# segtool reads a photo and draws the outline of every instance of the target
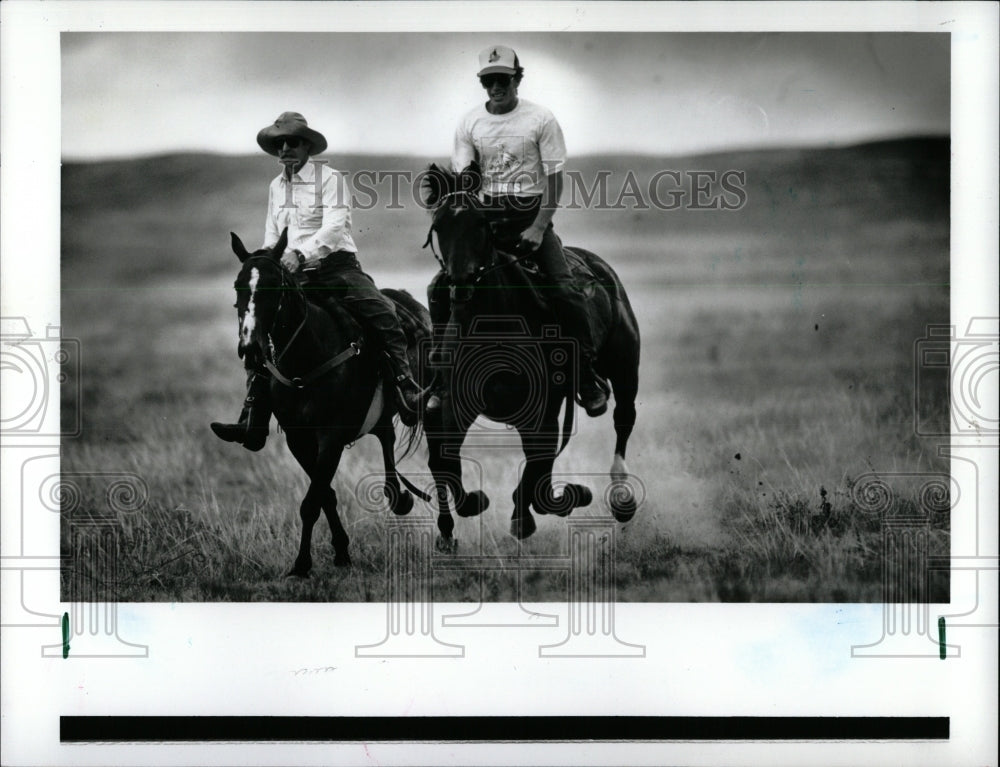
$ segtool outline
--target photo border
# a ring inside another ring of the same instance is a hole
[[[370,761],[415,764],[501,763],[562,764],[633,763],[881,764],[888,760],[916,764],[988,763],[996,757],[996,630],[971,626],[948,634],[962,655],[942,661],[935,657],[856,658],[850,648],[877,640],[883,624],[883,605],[623,604],[616,606],[618,635],[645,643],[645,658],[557,659],[537,657],[538,636],[525,631],[468,629],[465,658],[356,658],[355,646],[376,641],[385,621],[385,605],[330,604],[314,605],[127,604],[117,606],[117,637],[148,650],[148,657],[52,659],[38,648],[60,645],[59,617],[70,607],[58,602],[58,513],[32,531],[55,542],[51,559],[37,563],[29,595],[32,605],[47,605],[44,626],[3,630],[4,763],[66,764],[182,763],[347,764]],[[952,36],[952,323],[961,333],[975,320],[997,315],[997,5],[955,3],[671,3],[655,4],[437,3],[56,3],[3,2],[2,39],[3,315],[24,317],[33,331],[59,325],[59,227],[21,227],[19,221],[59,222],[60,86],[59,33],[72,30],[253,31],[534,31],[853,31],[949,31]],[[210,745],[59,745],[59,715],[274,715],[287,715],[454,716],[605,713],[620,716],[947,716],[952,724],[947,742],[809,743],[589,743],[566,749],[556,744],[397,743]],[[952,555],[996,559],[996,439],[951,442],[952,476],[962,483],[963,502],[975,504],[977,548]],[[4,476],[30,458],[58,462],[58,444],[49,439],[23,440],[0,434]],[[953,577],[951,605],[929,605],[931,615],[949,614],[960,605],[997,604],[995,575],[973,594],[977,581]],[[19,507],[3,484],[4,597],[11,583],[11,513]],[[299,669],[335,669],[301,675]]]

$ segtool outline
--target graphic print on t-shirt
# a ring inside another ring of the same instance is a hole
[[[513,154],[507,151],[505,145],[502,141],[493,148],[493,156],[488,165],[486,170],[488,174],[500,176],[510,171],[513,167],[516,159]]]
[[[484,177],[484,189],[489,194],[521,194],[523,189],[535,182],[534,174],[527,166],[525,152],[525,141],[523,136],[501,136],[480,137],[478,149]]]

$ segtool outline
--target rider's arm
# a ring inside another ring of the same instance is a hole
[[[542,196],[541,207],[531,227],[543,232],[552,220],[559,203],[563,189],[563,171],[558,171],[546,176],[546,189]]]
[[[345,191],[346,182],[343,176],[320,166],[316,172],[324,171],[322,220],[322,224],[316,232],[300,249],[308,262],[319,259],[340,248],[343,235],[350,230],[350,195]]]
[[[559,203],[563,189],[563,170],[566,160],[566,148],[561,128],[553,115],[547,113],[535,137],[537,143],[542,172],[546,174],[545,188],[543,192],[540,209],[533,223],[521,236],[530,241],[535,248],[539,245],[545,230],[552,220]]]
[[[270,249],[277,243],[280,233],[277,226],[276,210],[273,204],[273,200],[275,191],[273,182],[269,187],[266,215],[264,239],[261,247],[265,249]]]
[[[452,156],[452,170],[456,173],[461,173],[472,162],[477,159],[477,153],[476,148],[464,119],[459,125],[456,130],[454,138]]]

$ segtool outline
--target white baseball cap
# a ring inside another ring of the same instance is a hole
[[[519,66],[519,60],[514,50],[506,46],[496,45],[482,51],[479,55],[480,70],[476,75],[480,77],[487,74],[496,73],[515,75]]]

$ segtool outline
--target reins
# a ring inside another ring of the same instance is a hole
[[[490,231],[491,239],[490,243],[492,251],[490,264],[478,268],[475,272],[470,287],[475,287],[485,276],[494,271],[505,267],[515,265],[523,261],[531,259],[535,252],[531,251],[520,256],[516,256],[506,251],[501,251],[496,246],[492,227]],[[436,222],[432,222],[427,235],[423,248],[430,247],[432,253],[444,272],[448,273],[447,264],[434,247],[433,236],[436,229]],[[461,190],[444,195],[438,203],[439,209],[448,198],[464,195],[476,198],[468,191]],[[497,260],[497,252],[503,252],[513,256],[510,260]]]
[[[497,256],[500,251],[508,255],[514,255],[497,249],[495,242],[495,234],[491,226],[490,231],[491,263],[478,268],[473,275],[471,284],[467,287],[472,288],[479,284],[483,278],[492,272],[508,266],[512,266],[529,259],[534,255],[533,251],[519,256],[515,256],[508,260],[498,260]],[[563,415],[562,432],[559,448],[556,453],[557,458],[567,446],[572,433],[575,413],[575,400],[572,390],[566,398],[566,407]],[[448,274],[447,264],[434,247],[433,236],[437,225],[436,221],[432,220],[423,248],[430,247],[432,253],[444,272]],[[438,203],[438,210],[442,209],[444,201],[450,198],[465,195],[475,199],[471,192],[464,190],[459,190],[442,196]],[[470,299],[459,300],[454,294],[451,299],[453,303],[467,303]]]
[[[286,291],[289,286],[293,287],[300,300],[302,319],[289,340],[273,361],[269,358],[270,348],[274,344],[268,331],[269,348],[264,351],[264,364],[266,368],[275,379],[285,386],[301,390],[313,383],[330,371],[361,353],[364,339],[350,342],[347,348],[313,369],[305,375],[288,378],[277,368],[277,364],[288,351],[307,324],[308,314],[308,301],[301,286],[294,278],[289,281],[286,269],[269,256],[251,256],[246,262],[265,261],[278,267],[281,278],[281,293],[275,313],[275,319],[279,315]],[[431,501],[430,495],[421,490],[397,470],[397,475],[405,487],[426,503]]]
[[[308,317],[308,302],[300,285],[294,281],[289,282],[286,278],[286,270],[269,256],[252,256],[248,261],[266,261],[272,265],[278,265],[281,277],[281,293],[275,314],[276,318],[280,312],[287,288],[291,284],[300,300],[302,318],[291,337],[273,361],[269,358],[270,349],[264,350],[264,365],[274,378],[284,385],[293,388],[302,389],[311,384],[333,369],[361,353],[363,344],[362,339],[351,342],[347,348],[313,369],[305,375],[288,378],[278,369],[277,365],[292,346],[306,325]],[[270,331],[267,339],[271,341]]]

